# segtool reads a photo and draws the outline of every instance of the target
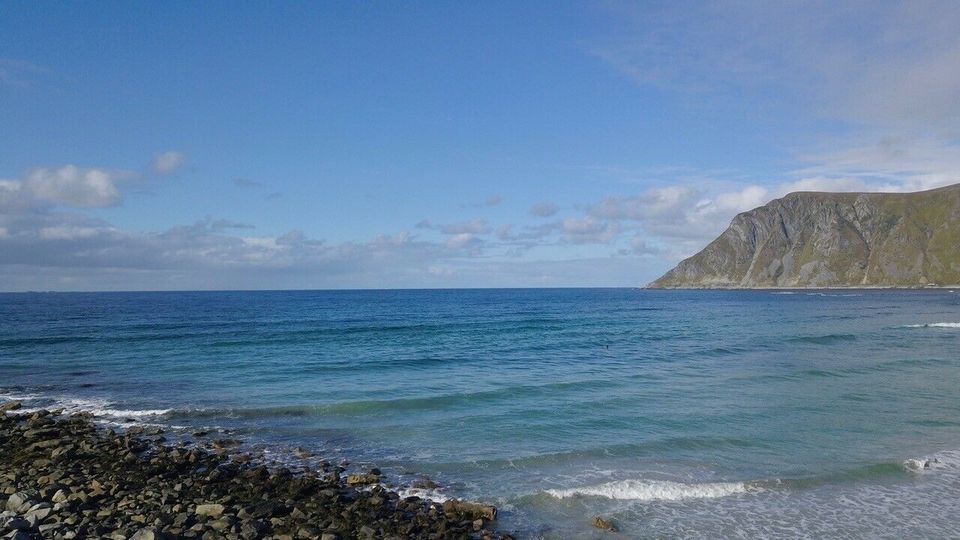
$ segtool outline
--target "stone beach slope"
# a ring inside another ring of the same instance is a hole
[[[0,403],[0,537],[21,540],[40,538],[98,538],[147,540],[164,538],[249,539],[259,538],[336,540],[376,538],[472,539],[511,540],[511,535],[489,532],[485,529],[496,516],[495,507],[453,500],[441,504],[415,497],[401,497],[379,485],[380,470],[340,477],[341,468],[332,466],[312,473],[294,474],[283,468],[270,468],[250,461],[247,455],[227,451],[234,441],[224,440],[213,444],[211,449],[168,444],[158,428],[144,431],[141,427],[121,434],[98,427],[87,413],[64,416],[55,410],[17,414],[18,402]]]
[[[683,261],[648,287],[655,288],[897,287],[952,286],[960,284],[960,184],[913,193],[841,193],[797,192],[736,216],[727,229],[700,252]]]

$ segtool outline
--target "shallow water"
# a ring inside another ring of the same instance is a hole
[[[960,295],[947,291],[657,291],[626,289],[25,294],[0,294],[0,394],[28,399],[28,406],[61,406],[98,411],[104,420],[125,424],[133,421],[194,428],[229,428],[280,459],[297,445],[327,456],[377,464],[405,482],[426,474],[444,486],[433,494],[491,501],[502,508],[500,527],[531,538],[596,538],[588,518],[599,513],[614,519],[627,537],[809,537],[814,538],[943,537],[960,535],[960,349]]]

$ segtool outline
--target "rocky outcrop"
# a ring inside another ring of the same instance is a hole
[[[685,260],[649,286],[655,288],[754,288],[777,287],[909,287],[960,284],[960,184],[937,189],[913,193],[838,193],[796,192],[735,217],[727,229],[700,252]]]
[[[151,430],[133,429],[123,434],[98,428],[86,414],[62,416],[60,411],[38,411],[21,414],[0,411],[0,537],[20,540],[90,538],[152,540],[182,538],[211,539],[339,540],[352,539],[442,539],[513,540],[511,535],[487,530],[497,517],[495,507],[458,501],[439,503],[413,496],[402,496],[376,483],[359,489],[340,480],[341,468],[330,465],[296,474],[286,468],[270,468],[218,448],[213,442],[207,448],[183,443],[168,445],[163,437],[146,438]],[[373,469],[364,478],[381,477],[380,471]]]

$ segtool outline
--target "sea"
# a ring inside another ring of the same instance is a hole
[[[321,458],[356,469],[377,465],[393,489],[439,500],[456,498],[495,504],[500,512],[496,528],[523,538],[960,538],[960,294],[951,290],[829,290],[671,291],[617,288],[221,292],[13,293],[0,295],[0,398],[23,400],[24,407],[92,411],[106,428],[121,430],[137,425],[162,426],[173,440],[193,445],[215,437],[237,438],[259,460],[297,470],[316,468]],[[593,516],[602,516],[618,527],[617,537],[591,526]]]

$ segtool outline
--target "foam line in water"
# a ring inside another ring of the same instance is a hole
[[[933,323],[905,325],[903,326],[906,328],[953,328],[960,329],[960,322],[937,322]]]
[[[748,486],[741,482],[725,482],[690,484],[657,480],[642,480],[628,479],[591,486],[563,489],[555,489],[545,490],[548,494],[558,498],[568,498],[580,496],[600,497],[617,500],[653,501],[658,500],[672,501],[686,499],[692,499],[715,498],[744,493],[748,491]]]

